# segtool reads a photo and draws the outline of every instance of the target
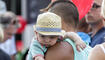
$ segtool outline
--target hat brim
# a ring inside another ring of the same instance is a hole
[[[60,36],[64,36],[64,32],[60,31],[62,32],[46,32],[36,31],[39,33],[43,35],[53,35]],[[36,30],[36,25],[33,26],[34,30]]]
[[[37,32],[43,35],[54,35],[59,36],[63,36],[62,32]]]

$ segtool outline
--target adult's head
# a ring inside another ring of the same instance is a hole
[[[10,38],[12,38],[10,37],[16,33],[16,30],[18,25],[18,21],[16,15],[12,12],[7,12],[3,14],[0,14],[0,23],[2,24],[4,32],[4,40],[6,40]]]
[[[87,16],[87,21],[86,19],[87,23],[88,23],[92,26],[95,25],[99,25],[100,22],[101,24],[103,20],[103,16],[101,14],[101,6],[102,0],[94,0],[94,3],[91,9],[88,13]]]
[[[62,20],[62,29],[66,31],[76,31],[77,26],[79,21],[79,15],[78,11],[76,7],[72,2],[65,0],[58,0],[60,1],[55,1],[52,5],[50,9],[48,11],[52,12],[60,16]]]
[[[101,14],[101,6],[102,0],[94,0],[94,2],[93,6],[88,13],[86,17],[86,22],[91,26],[92,30],[92,36],[91,34],[92,38],[98,31],[104,27],[104,19],[102,15]],[[97,28],[96,29],[96,27],[97,27]]]

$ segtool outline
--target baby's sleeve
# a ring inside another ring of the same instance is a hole
[[[29,51],[33,59],[34,58],[37,56],[41,56],[44,57],[44,52],[42,46],[38,43],[40,42],[34,41],[33,41],[30,47]]]

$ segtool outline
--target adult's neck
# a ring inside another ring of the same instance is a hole
[[[68,25],[66,25],[63,29],[67,32],[76,32],[76,28],[72,26]]]
[[[103,21],[100,21],[98,24],[94,25],[92,25],[92,33],[93,31],[92,38],[102,27],[103,29],[104,25]]]
[[[66,31],[67,32],[76,32],[77,29],[76,28],[74,24],[73,23],[65,22],[65,20],[62,20],[62,29]]]

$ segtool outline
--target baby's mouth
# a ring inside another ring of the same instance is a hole
[[[46,47],[50,47],[52,45],[46,44],[43,45]]]

